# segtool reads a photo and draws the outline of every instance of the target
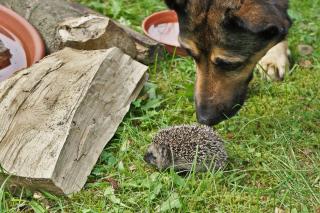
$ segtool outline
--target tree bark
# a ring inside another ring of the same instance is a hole
[[[131,103],[138,95],[145,81],[147,67],[134,60],[117,48],[105,50],[83,51],[66,48],[45,58],[30,68],[21,71],[10,78],[0,83],[0,163],[5,175],[0,176],[0,181],[10,174],[9,185],[25,186],[35,190],[45,190],[57,194],[68,194],[79,191],[85,183],[100,154],[107,143],[113,136],[119,125],[128,111]]]
[[[73,2],[62,0],[0,0],[0,3],[12,9],[25,18],[40,32],[46,44],[48,54],[52,53],[63,47],[59,44],[60,40],[57,36],[57,30],[60,24],[66,20],[71,18],[75,18],[85,16],[91,14],[100,15],[95,12],[85,7]],[[111,41],[110,43],[104,44],[109,47],[115,44],[112,42],[117,39],[117,35],[123,37],[121,43],[117,43],[118,47],[135,59],[145,64],[149,64],[154,63],[157,57],[162,57],[164,50],[163,46],[155,41],[128,28],[112,20],[109,20],[110,26],[108,30],[113,30],[109,32],[109,38],[105,42]],[[103,48],[92,47],[91,49],[101,49]],[[129,45],[124,45],[126,43]]]

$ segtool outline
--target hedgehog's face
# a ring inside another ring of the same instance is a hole
[[[160,170],[164,170],[169,167],[171,166],[172,160],[171,152],[168,146],[156,144],[154,143],[150,145],[144,157],[144,160],[148,163],[155,166]]]

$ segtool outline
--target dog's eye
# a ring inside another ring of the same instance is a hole
[[[232,62],[226,61],[220,58],[217,58],[213,63],[215,66],[222,70],[231,71],[235,70],[239,68],[244,64],[240,62]]]

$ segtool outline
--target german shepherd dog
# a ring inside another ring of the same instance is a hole
[[[283,80],[285,70],[288,65],[287,45],[286,38],[291,22],[287,13],[288,5],[288,0],[165,0],[166,4],[178,14],[180,29],[179,41],[182,47],[192,56],[196,63],[196,78],[195,91],[196,109],[198,122],[208,125],[214,125],[230,117],[234,116],[242,106],[246,97],[248,85],[253,76],[253,69],[259,61],[263,70],[273,79]]]

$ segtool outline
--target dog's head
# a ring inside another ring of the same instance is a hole
[[[197,67],[197,76],[195,90],[197,117],[199,122],[208,125],[213,125],[218,123],[223,120],[236,114],[243,104],[246,96],[248,85],[253,75],[253,70],[258,60],[262,58],[269,49],[285,38],[291,23],[287,13],[288,4],[286,0],[165,0],[168,6],[177,12],[180,26],[179,42],[195,60]]]

